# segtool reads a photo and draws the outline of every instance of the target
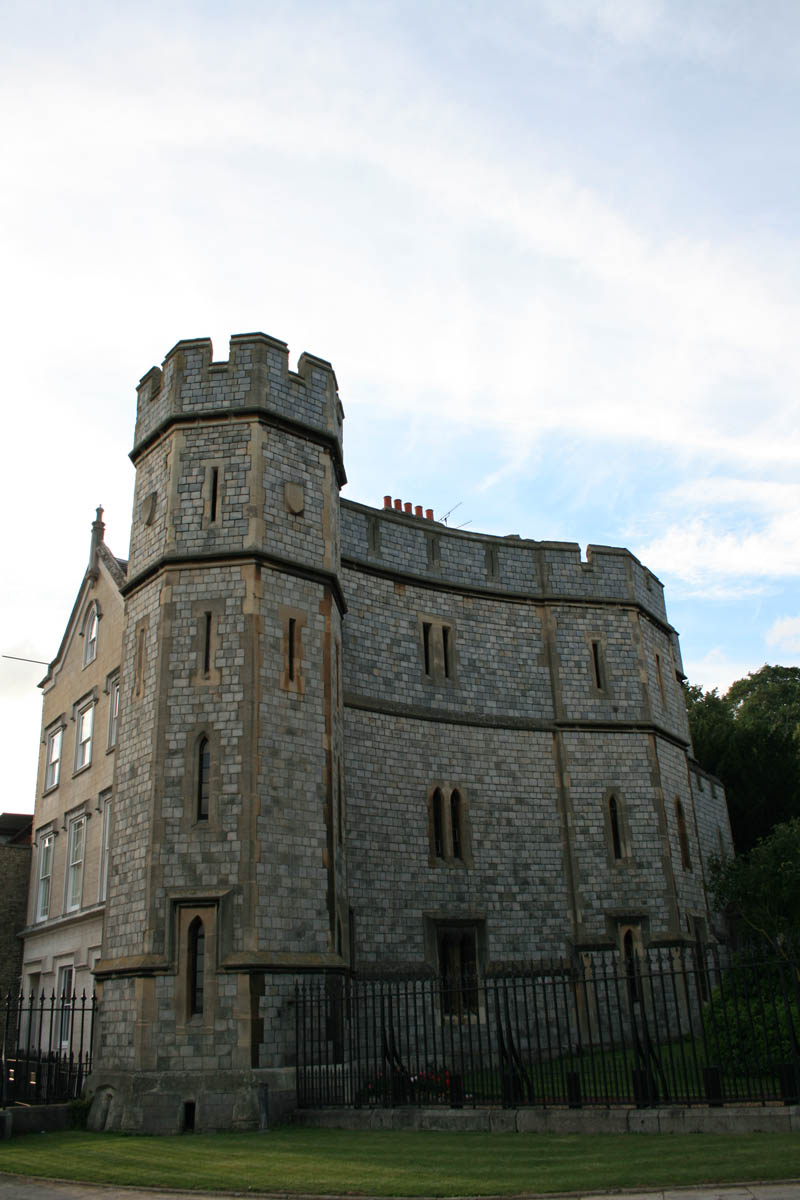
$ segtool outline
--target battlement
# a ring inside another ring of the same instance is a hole
[[[261,410],[282,420],[313,428],[334,438],[341,448],[343,409],[339,399],[335,374],[330,362],[306,352],[300,355],[295,372],[289,369],[289,349],[285,342],[260,332],[231,336],[228,360],[214,362],[212,342],[209,338],[181,340],[167,354],[160,368],[153,366],[142,378],[138,386],[137,418],[132,457],[134,461],[162,430],[175,420],[233,412]]]
[[[418,514],[386,505],[380,510],[342,499],[342,556],[377,568],[444,584],[449,587],[486,589],[493,592],[603,604],[608,601],[636,603],[660,622],[667,621],[662,583],[626,548],[588,545],[585,560],[577,543],[533,540],[514,535],[498,536],[451,528]]]

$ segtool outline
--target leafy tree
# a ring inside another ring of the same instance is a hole
[[[697,685],[688,685],[685,689],[685,697],[695,756],[698,762],[707,770],[721,777],[720,767],[729,751],[735,733],[732,707],[725,698],[719,696],[716,688],[706,693]]]
[[[733,683],[726,694],[726,699],[732,706],[737,721],[753,724],[766,723],[796,738],[800,737],[800,667],[764,666],[757,671]]]
[[[766,666],[734,683],[724,696],[691,685],[685,690],[688,715],[695,756],[703,767],[719,777],[725,785],[735,845],[740,852],[749,850],[777,824],[800,815],[800,667]]]
[[[750,939],[766,940],[778,952],[800,929],[800,817],[777,825],[767,837],[759,839],[749,853],[727,858],[714,858],[710,865],[709,879],[716,906],[730,914],[736,921],[740,931]]]
[[[748,854],[711,860],[709,882],[716,906],[732,918],[745,945],[712,993],[710,1009],[706,1014],[710,1039],[723,1060],[737,1069],[780,1071],[782,1064],[796,1063],[800,1047],[800,978],[797,963],[797,939],[800,928],[800,818],[777,824],[768,836],[759,839]]]

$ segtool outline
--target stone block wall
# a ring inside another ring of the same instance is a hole
[[[137,480],[126,601],[113,877],[104,938],[97,1122],[112,1127],[176,1131],[196,1116],[199,1129],[261,1122],[264,1086],[288,1103],[294,1057],[294,981],[300,972],[443,972],[444,954],[469,956],[472,931],[478,971],[568,956],[585,947],[620,948],[623,928],[636,927],[639,944],[689,941],[706,906],[703,875],[710,847],[725,842],[724,800],[691,787],[679,651],[658,580],[626,550],[563,543],[491,537],[340,499],[342,413],[330,364],[305,354],[290,373],[286,345],[261,333],[232,338],[227,362],[213,363],[210,341],[181,342],[140,383],[134,452]],[[205,1000],[191,1005],[191,939],[200,922],[205,935]],[[208,741],[209,812],[198,810],[199,747]]]
[[[556,770],[551,734],[434,723],[350,709],[347,713],[348,841],[350,900],[354,915],[357,970],[402,964],[438,970],[426,938],[426,922],[450,918],[486,922],[489,960],[525,960],[565,943],[570,934],[569,899],[558,810]],[[457,787],[466,805],[465,823],[471,844],[473,864],[432,862],[429,796],[435,786]]]
[[[4,908],[4,918],[0,926],[0,1002],[8,995],[17,995],[21,985],[21,970],[23,945],[20,935],[25,926],[28,901],[28,882],[31,865],[31,844],[21,845],[0,844],[0,878],[3,882]]]

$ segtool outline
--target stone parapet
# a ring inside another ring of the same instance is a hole
[[[343,559],[375,573],[414,577],[444,590],[454,587],[472,592],[575,602],[634,605],[663,625],[669,632],[662,583],[626,548],[588,545],[585,560],[577,543],[541,541],[513,536],[501,537],[450,528],[440,523],[389,509],[375,509],[343,499],[341,503]]]
[[[231,414],[237,410],[260,410],[277,418],[311,427],[341,444],[343,410],[339,400],[335,375],[329,362],[306,352],[300,356],[296,372],[289,371],[288,346],[280,340],[259,332],[232,336],[228,361],[214,362],[211,339],[204,338],[179,341],[166,355],[161,368],[153,367],[143,377],[138,386],[137,422],[132,456],[134,461],[159,432],[177,419]]]

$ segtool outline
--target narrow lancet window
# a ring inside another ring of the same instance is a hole
[[[692,870],[687,829],[685,819],[683,807],[680,799],[676,797],[675,802],[675,811],[681,859],[683,869],[688,871]]]
[[[430,643],[431,627],[431,623],[423,623],[422,629],[423,633],[424,670],[426,676],[430,676],[431,672],[431,648]]]
[[[204,736],[200,741],[198,746],[197,769],[197,820],[207,820],[209,815],[210,771],[210,749],[208,739]]]
[[[608,803],[613,856],[616,861],[622,859],[622,844],[620,830],[620,826],[618,804],[616,797],[612,793]]]
[[[341,760],[337,761],[337,824],[339,845],[343,844],[344,840],[344,823],[342,773]]]
[[[660,697],[662,705],[666,706],[666,697],[662,669],[661,658],[659,654],[655,654],[655,658],[657,681]]]
[[[591,645],[592,653],[592,661],[594,681],[595,687],[599,690],[603,690],[603,683],[602,668],[600,652],[600,643],[597,641],[592,641]]]
[[[453,857],[457,859],[462,859],[461,801],[460,793],[455,789],[451,795],[450,799],[451,817],[451,829]]]
[[[296,628],[296,618],[289,618],[288,627],[288,676],[290,681],[294,681],[295,677],[295,650]]]
[[[189,926],[188,937],[189,965],[189,1009],[190,1015],[202,1014],[204,1010],[205,943],[205,935],[202,922],[198,916]]]
[[[145,631],[144,627],[139,627],[136,632],[135,666],[134,669],[134,695],[139,698],[142,694],[144,678],[145,664]]]
[[[433,836],[435,858],[444,858],[443,817],[443,799],[441,791],[437,788],[433,793],[432,802]]]
[[[445,679],[450,677],[450,629],[446,626],[442,626],[442,639],[443,661]]]
[[[213,523],[217,521],[219,469],[213,466],[211,473],[211,490],[209,506],[209,522]]]
[[[203,673],[206,678],[210,675],[211,661],[212,620],[212,613],[207,611],[205,615],[204,643],[203,656]]]

